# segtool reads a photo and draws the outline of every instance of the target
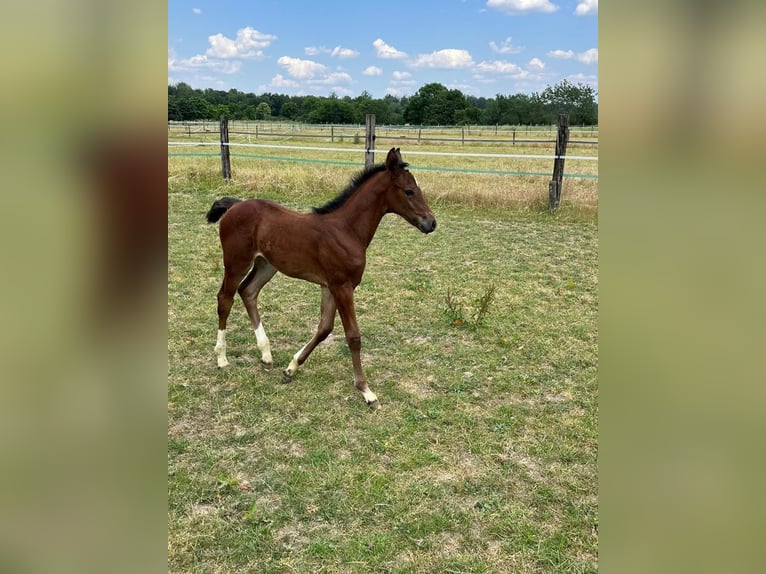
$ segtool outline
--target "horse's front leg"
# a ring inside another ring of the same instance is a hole
[[[298,367],[304,363],[315,347],[329,336],[333,329],[336,311],[336,306],[332,295],[330,291],[327,287],[322,286],[322,295],[320,311],[320,322],[316,333],[309,343],[296,353],[287,368],[283,373],[283,382],[290,382]]]
[[[347,343],[351,354],[356,388],[361,392],[368,406],[373,410],[379,407],[377,396],[369,389],[363,373],[361,362],[361,337],[356,318],[353,298],[354,292],[353,286],[347,284],[339,288],[332,289],[333,296],[337,305],[344,329]]]

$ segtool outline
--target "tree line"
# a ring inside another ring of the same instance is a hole
[[[366,91],[356,98],[331,96],[293,96],[269,93],[257,95],[236,90],[195,89],[183,82],[168,86],[168,120],[176,121],[217,119],[224,115],[233,120],[285,120],[316,124],[364,124],[366,114],[375,114],[378,125],[548,125],[556,123],[559,114],[568,112],[570,125],[598,125],[598,105],[593,87],[564,80],[554,86],[548,86],[541,93],[505,95],[498,94],[493,98],[477,97],[463,94],[460,90],[451,90],[439,83],[430,83],[423,86],[413,96],[397,97],[388,94],[383,98],[374,98]]]

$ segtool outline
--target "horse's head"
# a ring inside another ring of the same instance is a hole
[[[390,175],[392,184],[388,189],[388,211],[398,214],[411,224],[419,229],[424,233],[430,233],[436,229],[436,220],[424,197],[423,193],[413,175],[406,168],[407,164],[402,159],[398,148],[390,148],[385,163],[386,169]]]

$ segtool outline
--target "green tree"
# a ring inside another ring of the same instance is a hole
[[[404,121],[410,123],[424,125],[453,125],[457,123],[466,123],[466,110],[468,106],[465,96],[458,90],[449,90],[440,83],[431,83],[422,87],[409,101],[404,111]]]
[[[298,117],[299,121],[310,122],[312,116],[319,106],[321,99],[315,96],[307,96],[299,98],[300,106],[300,112]]]
[[[207,119],[215,117],[207,103],[202,97],[196,95],[188,98],[178,98],[178,108],[183,120],[192,120]]]
[[[174,95],[168,95],[168,121],[179,121],[183,119],[178,103],[178,98]]]
[[[320,101],[317,107],[309,116],[309,123],[321,123],[344,124],[353,123],[354,119],[353,107],[350,100],[344,99],[339,99],[334,93],[330,97]]]
[[[565,113],[569,115],[570,124],[577,125],[591,125],[597,123],[597,106],[595,100],[596,92],[592,87],[584,84],[573,84],[566,79],[553,87],[549,86],[540,94],[540,99],[545,107],[550,119],[548,123],[555,123],[559,114]]]
[[[441,94],[447,92],[447,88],[439,83],[431,83],[423,86],[410,99],[404,111],[404,121],[411,124],[422,125],[429,123],[429,107],[437,98]]]
[[[209,111],[207,118],[212,119],[218,119],[222,116],[232,119],[232,114],[229,108],[226,104],[221,104],[217,105],[208,106]]]
[[[547,87],[542,93],[499,95],[491,99],[466,96],[458,90],[450,90],[438,83],[425,84],[413,97],[396,97],[390,94],[381,99],[376,99],[366,90],[356,98],[344,97],[292,96],[268,93],[258,95],[232,90],[195,89],[183,82],[168,86],[168,120],[217,119],[222,113],[233,119],[249,119],[277,117],[314,123],[364,123],[366,114],[374,114],[379,125],[399,125],[405,123],[425,125],[456,125],[467,124],[538,125],[555,123],[559,113],[569,113],[571,124],[592,125],[598,124],[598,107],[595,90],[590,86],[564,81],[556,85]]]
[[[287,119],[291,120],[295,120],[298,116],[300,111],[299,107],[297,103],[293,101],[286,101],[281,108],[281,116]]]
[[[262,120],[271,118],[271,109],[268,103],[264,102],[260,102],[256,107],[255,114],[255,119]]]
[[[408,104],[410,98],[404,97],[400,99],[388,93],[383,99],[387,112],[388,124],[393,125],[400,125],[404,123],[404,110]]]

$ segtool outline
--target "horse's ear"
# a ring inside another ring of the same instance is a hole
[[[401,169],[402,160],[399,148],[392,148],[388,153],[385,164],[388,171],[395,174]]]

